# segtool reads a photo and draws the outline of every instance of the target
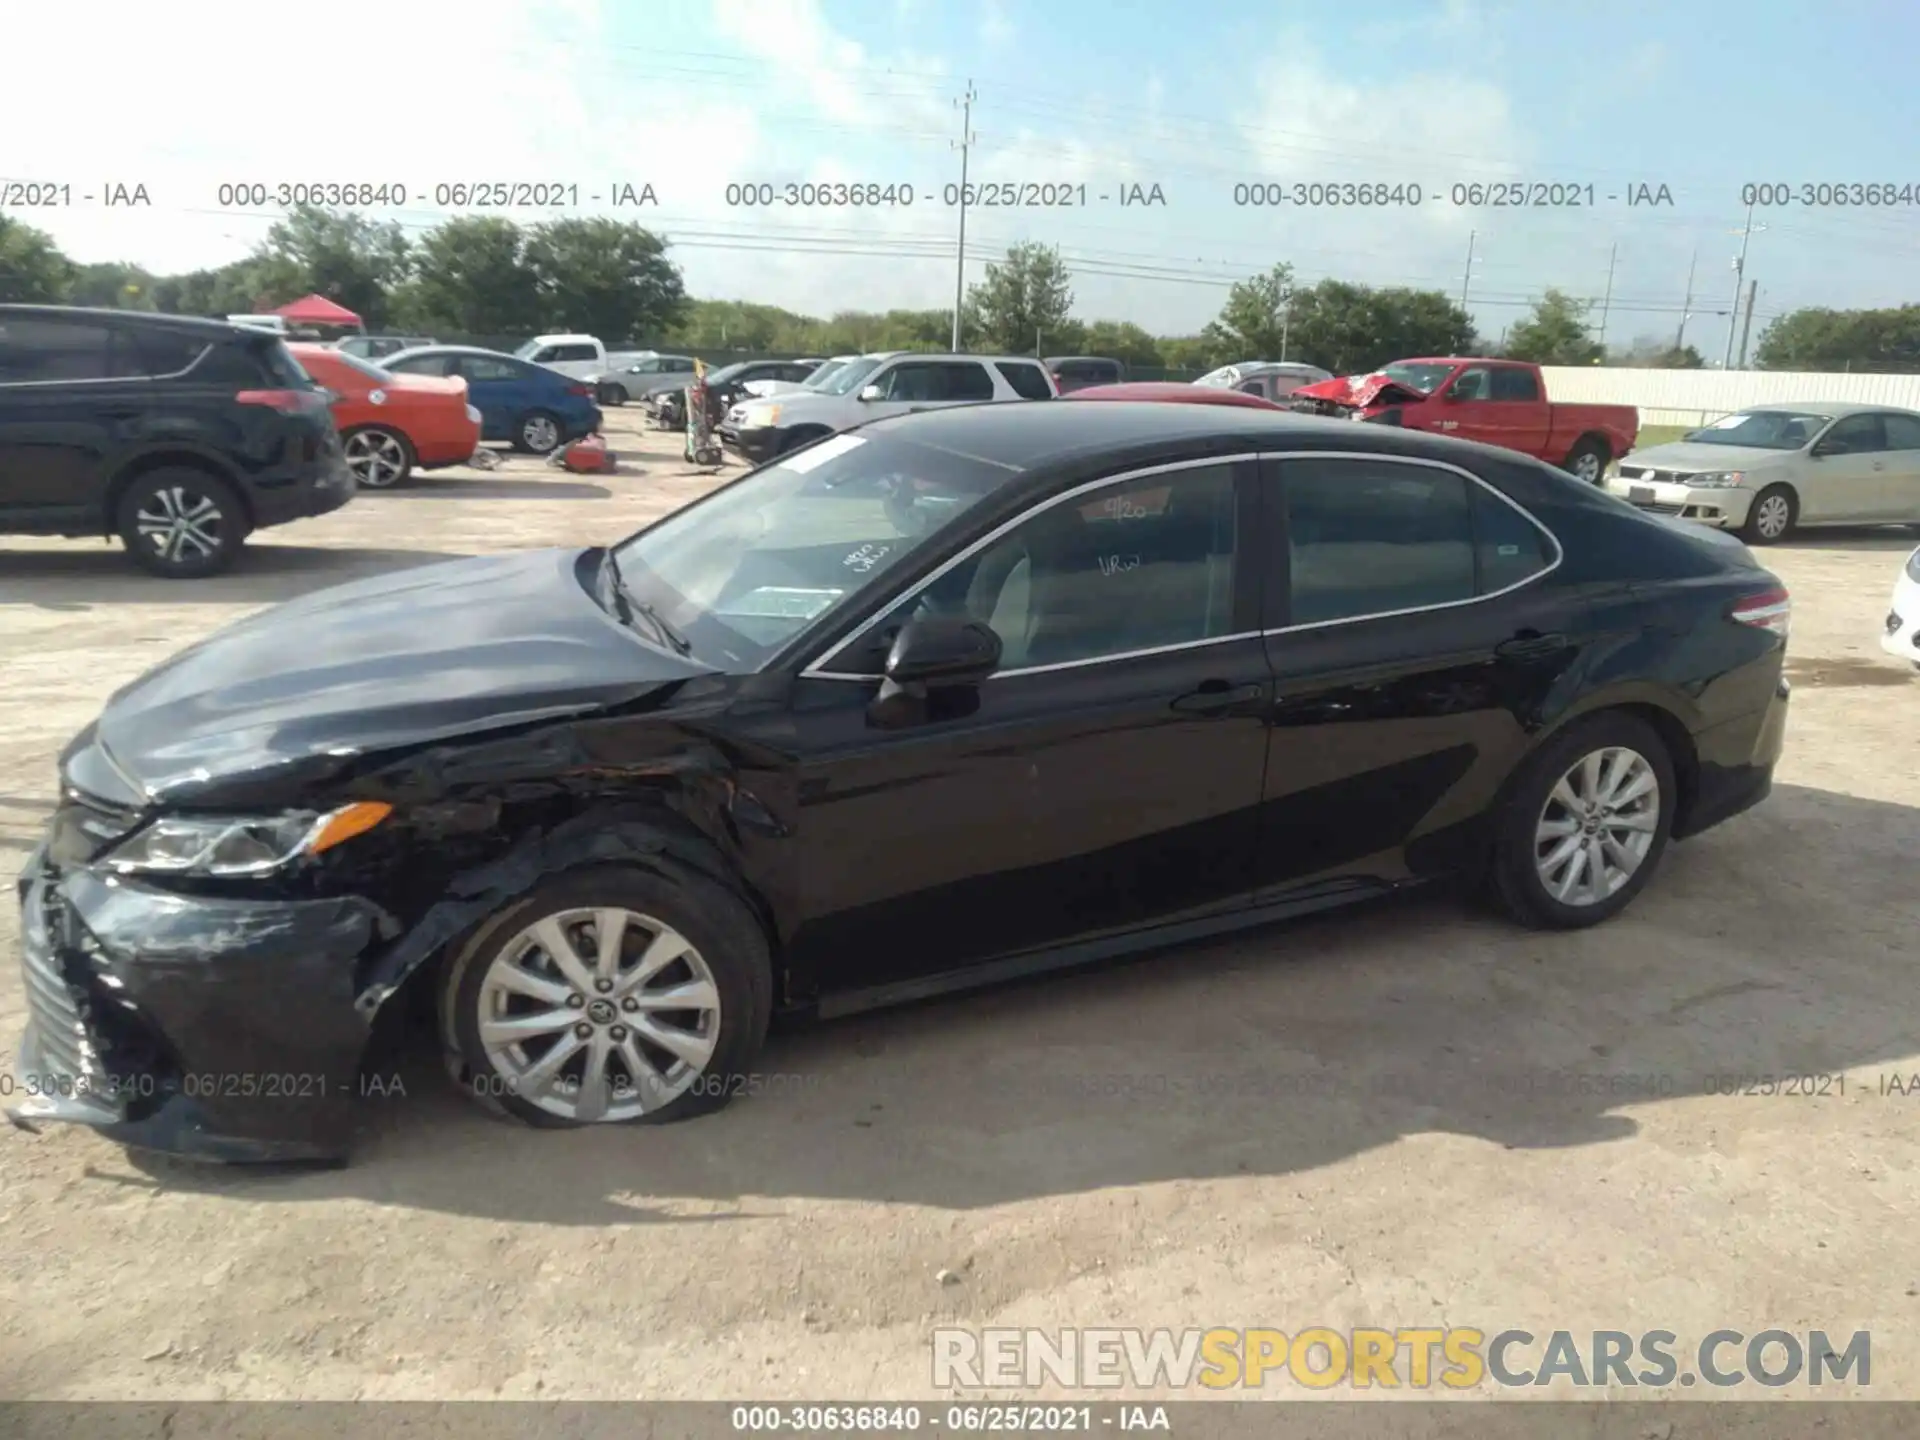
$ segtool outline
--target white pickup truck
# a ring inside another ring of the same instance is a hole
[[[652,351],[609,351],[596,336],[580,334],[547,334],[535,336],[513,352],[516,358],[538,364],[580,380],[592,380],[604,373],[619,369],[654,355]]]

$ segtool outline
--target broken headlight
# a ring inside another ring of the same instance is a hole
[[[291,812],[276,816],[167,816],[154,821],[103,857],[107,867],[128,874],[162,874],[232,877],[265,875],[305,856],[316,855],[383,822],[392,807],[380,802],[360,802],[327,812]]]

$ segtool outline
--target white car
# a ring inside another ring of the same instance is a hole
[[[887,416],[968,403],[1057,399],[1059,390],[1043,363],[1032,357],[890,352],[860,357],[840,370],[819,389],[735,404],[727,413],[719,430],[723,446],[757,464],[826,436]]]
[[[1221,367],[1198,378],[1193,384],[1217,388],[1230,388],[1268,400],[1277,401],[1306,385],[1318,383],[1333,378],[1330,372],[1311,365],[1300,363],[1251,361]]]
[[[594,381],[646,360],[659,358],[655,351],[609,351],[597,337],[586,334],[547,334],[534,337],[513,352],[515,358],[539,364],[575,379]]]
[[[1920,669],[1920,548],[1916,548],[1907,559],[1903,571],[1896,581],[1880,647],[1888,654],[1911,663]]]
[[[1774,544],[1800,526],[1835,524],[1920,523],[1920,412],[1836,401],[1758,406],[1731,414],[1671,444],[1629,453],[1606,484],[1610,492],[1644,509],[1736,531],[1749,543]]]

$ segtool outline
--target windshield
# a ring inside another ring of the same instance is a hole
[[[813,390],[823,389],[828,382],[843,371],[849,362],[840,360],[828,360],[814,370],[803,382],[802,388]]]
[[[530,358],[543,347],[541,341],[536,338],[525,343],[513,352],[514,357],[525,360]]]
[[[707,373],[706,384],[710,387],[726,382],[736,377],[746,369],[749,362],[737,362]]]
[[[1386,366],[1376,373],[1408,389],[1429,395],[1456,367],[1450,364],[1425,364],[1399,363]]]
[[[844,369],[817,388],[819,393],[839,396],[850,393],[859,387],[867,377],[883,363],[882,359],[875,357],[864,357],[848,363]]]
[[[1753,410],[1730,414],[1697,431],[1690,432],[1685,438],[1691,442],[1790,451],[1805,447],[1831,419],[1830,415],[1776,410]]]
[[[693,658],[733,674],[753,669],[807,625],[873,586],[934,535],[1018,472],[1006,467],[911,442],[839,434],[748,475],[612,549],[621,584],[631,599],[654,610],[688,641]]]

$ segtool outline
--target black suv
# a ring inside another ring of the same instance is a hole
[[[113,310],[0,305],[0,533],[78,537],[119,534],[135,561],[161,577],[198,579],[228,568],[252,530],[334,510],[352,498],[355,488],[330,414],[328,393],[313,383],[274,333],[210,321]]]

